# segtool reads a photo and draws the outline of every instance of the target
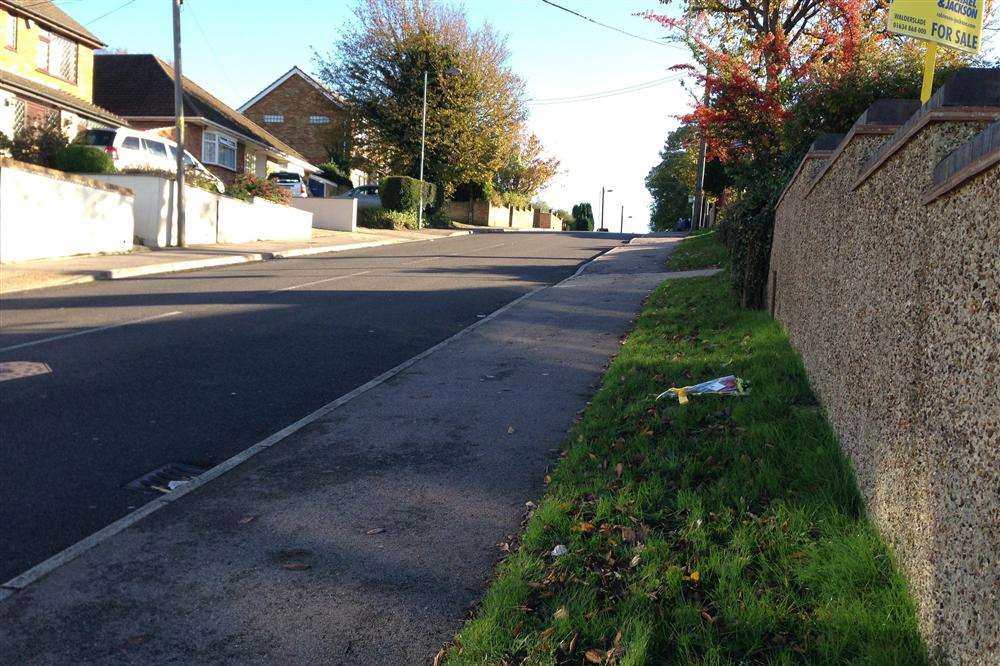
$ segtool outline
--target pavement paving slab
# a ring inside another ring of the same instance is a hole
[[[424,664],[456,631],[486,589],[501,552],[497,544],[518,530],[528,502],[544,494],[543,477],[578,412],[586,405],[648,294],[662,281],[673,239],[611,249],[577,276],[517,301],[500,313],[215,480],[184,495],[5,599],[0,593],[0,663],[49,664],[224,664]]]

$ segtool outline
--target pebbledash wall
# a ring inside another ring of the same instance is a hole
[[[906,574],[918,608],[921,627],[933,654],[955,664],[1000,663],[1000,618],[998,560],[1000,546],[1000,138],[1000,69],[959,70],[924,106],[904,100],[882,100],[871,107],[845,136],[826,136],[816,142],[785,191],[777,207],[768,302],[802,356],[811,381],[851,461],[868,508]]]

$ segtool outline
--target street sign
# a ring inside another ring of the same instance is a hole
[[[888,12],[887,25],[889,31],[898,34],[936,43],[946,47],[975,54],[981,50],[983,22],[983,16],[985,0],[893,0]]]
[[[985,0],[893,0],[887,15],[887,27],[890,32],[923,40],[927,43],[924,66],[921,102],[926,104],[930,98],[933,84],[934,70],[938,45],[976,55],[981,49]]]

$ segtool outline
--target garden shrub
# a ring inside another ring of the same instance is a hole
[[[250,202],[256,197],[284,205],[290,205],[292,197],[290,192],[271,180],[263,179],[248,173],[237,174],[232,183],[226,189],[226,195],[245,201]]]
[[[435,201],[437,187],[432,184],[405,176],[389,176],[380,182],[379,188],[383,209],[400,212],[416,212],[420,209],[421,187],[423,187],[423,199],[425,207]]]
[[[95,174],[111,174],[116,172],[113,160],[109,154],[99,148],[78,144],[71,144],[55,155],[53,161],[53,167],[62,171],[72,173]]]
[[[376,229],[393,229],[397,230],[408,229],[418,229],[418,218],[416,213],[412,211],[394,211],[381,208],[370,208],[359,211],[358,226]]]
[[[68,139],[62,131],[57,122],[32,123],[16,131],[12,138],[0,135],[0,150],[6,153],[15,160],[48,168],[55,168],[54,163],[56,157],[69,143]]]
[[[341,166],[334,162],[329,162],[318,165],[322,173],[322,177],[333,182],[339,186],[344,187],[348,189],[353,188],[353,183],[349,176],[349,173]]]

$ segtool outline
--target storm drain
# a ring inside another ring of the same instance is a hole
[[[180,463],[169,463],[127,484],[126,489],[141,490],[163,493],[168,493],[191,482],[198,476],[207,470],[208,468]]]

